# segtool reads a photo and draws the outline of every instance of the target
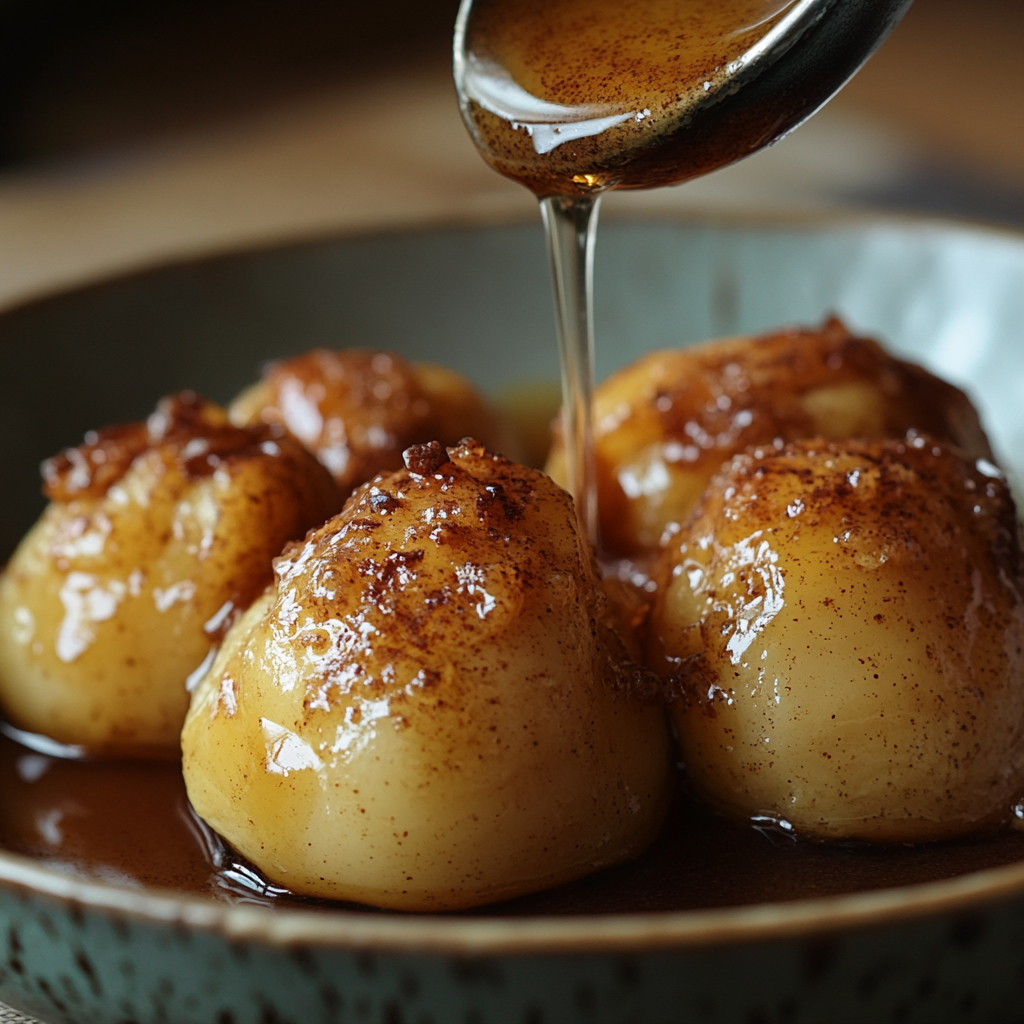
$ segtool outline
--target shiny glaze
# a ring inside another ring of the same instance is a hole
[[[902,438],[911,430],[951,442],[973,457],[994,458],[975,411],[965,393],[917,366],[892,357],[875,340],[854,336],[839,319],[832,318],[819,329],[788,329],[756,337],[720,340],[680,349],[651,352],[610,376],[595,392],[594,431],[603,552],[610,558],[642,556],[656,550],[667,526],[684,522],[713,476],[733,456],[751,445],[813,437]],[[564,446],[558,436],[546,468],[558,482],[565,483]]]
[[[272,886],[254,866],[232,853],[199,825],[188,805],[179,767],[169,762],[67,761],[35,753],[0,735],[0,848],[29,857],[70,875],[233,902],[252,902],[278,906],[306,906],[310,903]],[[975,842],[943,843],[910,848],[847,847],[793,842],[778,831],[737,826],[680,796],[658,840],[636,860],[554,889],[469,912],[477,915],[510,916],[617,913],[703,909],[843,894],[942,879],[1024,859],[1024,833],[1009,831]],[[350,904],[329,903],[334,907],[367,910]]]
[[[708,489],[694,518],[668,543],[660,568],[662,585],[652,619],[650,661],[681,690],[672,711],[684,761],[696,788],[717,806],[739,818],[774,820],[805,836],[901,843],[934,840],[982,831],[1009,820],[1024,790],[1024,581],[1016,511],[1003,476],[986,458],[967,459],[956,449],[916,434],[905,442],[806,441],[757,449],[736,457]]]
[[[7,717],[17,726],[96,753],[148,753],[175,757],[187,703],[186,681],[203,663],[234,618],[272,579],[271,560],[285,545],[338,509],[342,499],[325,469],[279,426],[232,427],[224,410],[187,392],[162,401],[148,422],[102,431],[44,464],[46,488],[53,501],[16,551],[0,585],[0,697]]]
[[[182,734],[183,769],[191,800],[202,817],[280,885],[312,895],[351,899],[399,909],[457,909],[542,889],[635,856],[656,838],[670,791],[670,746],[664,710],[644,702],[646,676],[627,655],[628,640],[579,534],[567,495],[546,477],[467,442],[446,452],[435,442],[406,452],[407,469],[377,478],[354,493],[344,511],[275,561],[276,585],[237,622],[196,694]]]
[[[282,424],[322,461],[345,495],[377,473],[402,467],[402,452],[411,445],[435,440],[451,445],[471,435],[513,458],[521,456],[513,429],[465,377],[447,368],[425,363],[410,363],[395,353],[367,349],[319,350],[269,364],[262,380],[237,397],[229,410],[232,420],[241,425]]]

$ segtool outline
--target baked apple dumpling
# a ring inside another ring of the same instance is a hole
[[[103,754],[178,754],[180,729],[189,703],[185,680],[202,664],[226,627],[272,579],[272,560],[284,546],[337,511],[342,499],[326,470],[282,429],[266,425],[242,429],[230,425],[224,410],[187,392],[162,401],[148,422],[103,430],[44,464],[45,489],[52,503],[19,546],[0,582],[0,703],[8,720],[20,729]]]
[[[770,818],[806,837],[908,843],[967,835],[1009,820],[1011,807],[1024,791],[1024,594],[1015,508],[1004,479],[987,459],[968,459],[948,446],[917,436],[906,441],[838,442],[814,440],[738,455],[709,488],[696,514],[663,553],[662,580],[652,619],[652,663],[682,686],[672,712],[688,774],[706,799],[735,818]]]
[[[550,887],[638,855],[654,838],[665,814],[671,787],[669,734],[664,709],[638,701],[643,675],[626,653],[627,644],[576,525],[569,496],[546,477],[466,441],[446,453],[435,443],[406,451],[407,469],[377,478],[355,492],[342,512],[276,561],[276,582],[233,627],[194,699],[182,736],[184,777],[196,812],[274,882],[295,892],[409,910],[449,910],[487,903]]]
[[[269,364],[262,380],[241,393],[230,406],[230,417],[236,424],[281,423],[326,465],[345,495],[380,472],[401,468],[403,451],[411,445],[436,439],[451,445],[470,435],[515,459],[519,449],[514,429],[465,377],[452,370],[430,363],[410,363],[397,354],[366,349],[319,350]]]

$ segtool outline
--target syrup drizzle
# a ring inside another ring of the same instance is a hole
[[[467,122],[482,153],[499,170],[534,190],[540,198],[552,275],[563,392],[563,423],[568,479],[582,529],[597,549],[600,544],[591,413],[594,383],[593,262],[601,191],[631,186],[630,169],[638,153],[664,142],[684,110],[706,101],[758,41],[775,26],[794,0],[650,0],[638,6],[610,0],[566,0],[538,5],[536,0],[478,0],[463,6],[456,32],[456,77]],[[681,162],[669,151],[662,179],[672,178]]]
[[[562,414],[569,488],[574,498],[580,523],[586,535],[597,548],[599,539],[595,455],[592,424],[592,405],[594,385],[593,266],[600,199],[599,195],[542,198],[540,205],[547,238],[555,299],[556,325],[563,390]]]

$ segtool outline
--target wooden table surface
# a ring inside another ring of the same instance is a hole
[[[929,149],[932,154],[1024,190],[1024,2],[1020,0],[917,0],[904,21],[835,103],[839,109],[854,109],[875,119]]]

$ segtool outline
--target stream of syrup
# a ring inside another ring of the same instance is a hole
[[[540,199],[552,271],[563,390],[563,424],[569,484],[583,529],[597,547],[599,535],[591,414],[594,381],[593,260],[600,195],[605,189],[658,186],[706,172],[686,130],[695,110],[717,97],[744,61],[750,61],[796,0],[648,0],[626,4],[609,0],[473,0],[463,5],[456,31],[456,81],[466,122],[481,153],[496,169],[534,191]],[[765,143],[763,127],[754,148]],[[717,163],[730,160],[724,150]]]

